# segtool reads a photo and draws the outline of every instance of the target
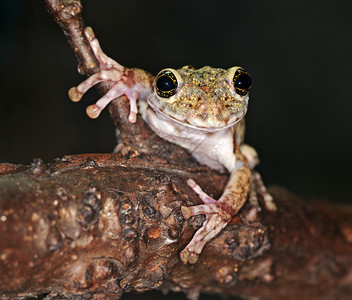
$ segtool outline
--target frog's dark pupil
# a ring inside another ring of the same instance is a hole
[[[164,71],[160,73],[159,74],[156,80],[156,91],[159,96],[164,98],[168,98],[172,96],[176,93],[177,87],[177,80],[174,74],[170,71]]]
[[[249,90],[251,87],[252,82],[251,78],[248,73],[243,70],[240,69],[236,71],[233,81],[234,81],[234,85],[235,89],[238,94],[243,95],[247,94]]]
[[[247,90],[251,85],[251,79],[248,74],[244,73],[240,75],[239,76],[236,81],[236,87]]]
[[[175,85],[172,79],[166,75],[159,77],[157,81],[157,88],[162,91],[168,91],[172,90],[175,86]]]

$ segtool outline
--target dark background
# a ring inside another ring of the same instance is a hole
[[[84,19],[95,31],[105,52],[125,66],[143,68],[155,74],[165,67],[177,68],[188,63],[200,68],[205,65],[227,68],[239,64],[250,72],[254,81],[247,118],[247,134],[246,141],[257,149],[261,158],[260,172],[267,184],[280,184],[305,197],[329,199],[335,201],[350,201],[350,180],[352,141],[351,95],[352,45],[352,1],[346,0],[332,2],[326,0],[220,1],[163,1],[143,0],[119,1],[113,0],[97,1],[84,1]],[[93,152],[111,152],[115,144],[113,124],[106,110],[97,120],[88,119],[84,108],[100,97],[95,90],[90,91],[81,103],[71,103],[67,96],[68,89],[85,79],[78,74],[75,58],[61,30],[46,12],[40,1],[13,0],[0,2],[0,75],[1,79],[0,102],[0,162],[29,164],[34,157],[40,157],[46,162],[63,155]]]

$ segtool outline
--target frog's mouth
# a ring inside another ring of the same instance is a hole
[[[173,112],[165,106],[163,107],[158,99],[152,95],[147,100],[149,106],[154,112],[156,114],[163,119],[170,120],[183,126],[201,131],[208,132],[214,132],[222,130],[233,126],[239,122],[245,115],[247,111],[247,106],[245,103],[243,107],[239,112],[233,114],[226,120],[217,120],[209,125],[209,120],[204,120],[198,116],[185,117],[179,114]]]

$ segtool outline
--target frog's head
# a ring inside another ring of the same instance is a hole
[[[227,70],[206,66],[197,70],[190,66],[186,66],[177,70],[169,68],[163,70],[159,72],[154,81],[154,91],[148,99],[148,103],[154,111],[183,124],[197,129],[216,130],[232,126],[242,119],[246,113],[251,85],[251,79],[248,73],[242,67],[233,67]]]

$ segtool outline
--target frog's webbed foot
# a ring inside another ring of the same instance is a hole
[[[219,233],[228,223],[232,215],[227,212],[224,208],[224,204],[219,200],[217,201],[205,193],[192,179],[188,179],[187,184],[197,193],[204,204],[195,206],[188,207],[182,206],[181,209],[185,219],[187,219],[196,215],[203,214],[207,217],[201,228],[196,232],[191,241],[180,253],[180,257],[183,263],[188,263],[192,264],[197,263],[198,257],[206,243]]]
[[[107,56],[102,50],[97,39],[94,34],[93,29],[87,26],[84,30],[85,35],[88,40],[93,51],[100,65],[100,71],[91,76],[76,87],[71,88],[69,91],[69,97],[72,101],[77,102],[81,99],[84,93],[93,86],[100,82],[106,82],[109,86],[109,91],[94,104],[87,107],[87,115],[92,118],[97,118],[105,107],[114,99],[123,95],[126,95],[130,103],[130,113],[128,118],[131,123],[136,122],[136,118],[138,111],[136,102],[138,98],[143,98],[145,101],[151,90],[152,76],[144,70],[138,69],[132,69],[126,68]]]

